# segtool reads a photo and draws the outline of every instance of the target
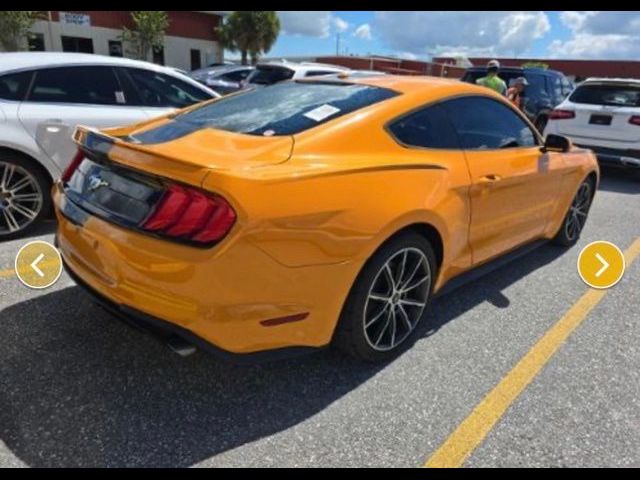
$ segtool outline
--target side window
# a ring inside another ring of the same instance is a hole
[[[332,71],[331,71],[311,70],[306,72],[305,77],[311,77],[318,76],[329,75],[337,73],[338,72]]]
[[[565,98],[563,86],[560,76],[554,76],[549,78],[550,82],[551,81],[553,96],[556,102],[560,103]]]
[[[76,67],[67,67],[44,69],[36,71],[34,82],[27,101],[41,102],[110,105],[121,105],[125,103],[124,95],[112,68],[100,66],[80,66]]]
[[[29,87],[33,74],[33,72],[19,72],[0,76],[0,99],[19,101],[23,100]]]
[[[396,139],[403,144],[411,147],[415,147],[439,149],[460,149],[459,141],[445,110],[440,105],[434,105],[423,109],[402,118],[393,123],[388,129]]]
[[[463,149],[472,150],[487,150],[536,146],[539,142],[531,129],[520,116],[509,107],[495,100],[483,97],[464,97],[447,101],[441,104],[447,111],[460,140]]]
[[[212,96],[196,87],[179,79],[160,73],[149,70],[130,68],[126,68],[134,88],[138,93],[139,101],[142,105],[154,107],[166,107],[183,108],[205,100],[210,100]]]
[[[561,82],[562,80],[563,101],[572,91],[572,86],[568,79],[564,77],[562,77]]]
[[[224,80],[234,82],[239,82],[246,79],[252,71],[250,70],[238,70],[223,75],[220,77]]]

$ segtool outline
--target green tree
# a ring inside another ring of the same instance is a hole
[[[549,65],[545,63],[541,62],[527,62],[521,65],[522,68],[534,68],[545,69],[545,70],[549,68]]]
[[[275,11],[233,11],[222,26],[217,29],[222,47],[233,52],[240,51],[242,59],[242,64],[246,65],[250,56],[252,64],[257,63],[260,55],[269,51],[277,39],[281,28],[279,19]]]
[[[131,16],[135,27],[131,30],[124,26],[121,36],[122,41],[126,44],[127,53],[132,56],[146,61],[152,48],[159,48],[163,46],[164,36],[165,32],[169,25],[169,19],[166,11],[132,11]]]
[[[22,46],[22,41],[27,35],[36,20],[42,17],[43,12],[35,11],[0,11],[0,43],[5,51],[18,51]]]

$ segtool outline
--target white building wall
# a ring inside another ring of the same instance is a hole
[[[31,29],[32,33],[41,33],[44,37],[46,51],[62,51],[62,45],[61,36],[67,36],[87,38],[92,38],[94,54],[109,55],[109,40],[118,41],[122,30],[100,27],[75,25],[56,22],[37,21]],[[222,60],[223,53],[218,42],[205,40],[171,36],[166,35],[164,39],[164,53],[165,65],[189,71],[191,67],[190,49],[200,49],[201,62],[202,66]],[[123,49],[127,57],[126,45]],[[150,54],[147,60],[151,61],[152,57]]]

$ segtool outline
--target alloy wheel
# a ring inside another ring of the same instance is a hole
[[[428,302],[432,282],[430,265],[426,255],[418,248],[406,248],[397,252],[389,258],[376,275],[369,291],[365,304],[363,315],[363,325],[365,338],[371,348],[383,352],[392,350],[402,343],[416,327]]]
[[[24,229],[38,217],[43,205],[43,193],[36,178],[26,169],[18,165],[0,161],[0,236],[16,233]]]
[[[585,181],[580,187],[571,205],[568,216],[565,223],[565,234],[568,240],[573,241],[579,237],[586,222],[589,210],[591,199],[591,184]]]

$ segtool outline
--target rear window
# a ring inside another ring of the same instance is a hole
[[[570,102],[585,104],[637,107],[640,106],[640,87],[621,85],[584,85],[577,88],[570,98]]]
[[[294,71],[288,68],[276,67],[258,67],[251,75],[248,79],[249,83],[260,85],[270,85],[293,78]]]
[[[304,81],[284,83],[227,97],[175,117],[174,121],[157,128],[135,136],[135,140],[146,143],[157,143],[171,140],[203,128],[213,128],[226,131],[261,136],[279,136],[296,134],[357,110],[396,96],[397,92],[388,89],[363,85],[343,83],[326,83]]]

